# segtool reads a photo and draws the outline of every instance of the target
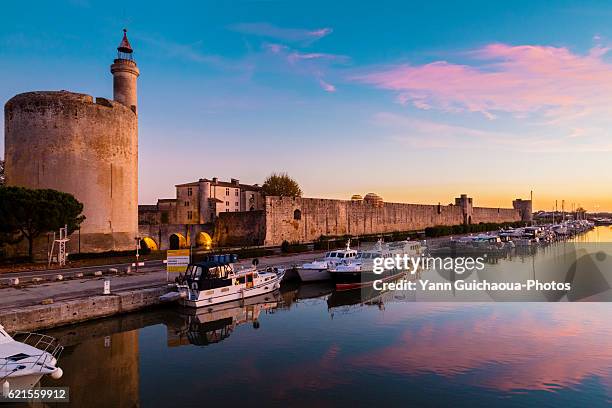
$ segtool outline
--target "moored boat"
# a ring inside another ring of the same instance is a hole
[[[181,283],[176,286],[181,296],[178,301],[181,305],[189,307],[199,307],[239,300],[278,290],[285,270],[273,268],[261,271],[253,267],[241,269],[236,269],[234,264],[237,259],[235,255],[222,255],[211,257],[202,262],[190,264],[187,268],[185,275],[181,277]]]
[[[421,246],[419,242],[413,241],[404,241],[392,245],[384,244],[380,239],[373,248],[369,250],[359,251],[354,260],[350,262],[337,265],[335,268],[329,271],[336,286],[336,290],[350,290],[370,286],[375,281],[379,280],[384,282],[393,280],[398,278],[408,271],[407,269],[399,269],[395,267],[390,269],[385,269],[380,273],[374,273],[374,260],[378,258],[391,258],[397,255],[401,256],[406,255],[413,257],[421,255]]]
[[[54,338],[43,334],[19,332],[12,337],[5,331],[2,325],[0,325],[0,386],[2,386],[2,394],[6,394],[11,390],[21,390],[30,389],[36,385],[43,376],[47,375],[54,379],[62,378],[63,372],[57,365],[58,358],[63,349]]]
[[[341,263],[347,263],[354,259],[357,255],[357,251],[350,248],[350,239],[347,243],[346,248],[342,250],[336,250],[327,252],[324,259],[318,260],[308,263],[296,268],[301,281],[306,282],[329,280],[331,277],[328,271]]]

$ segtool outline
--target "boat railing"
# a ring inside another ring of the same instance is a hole
[[[12,360],[5,357],[4,362],[0,362],[0,376],[0,382],[8,377],[17,370],[19,366],[28,366],[31,368],[37,367],[40,372],[47,364],[53,360],[58,360],[64,348],[54,337],[38,333],[24,332],[17,332],[12,335],[13,340],[29,345],[42,352],[38,354],[30,355],[26,358],[19,360]]]

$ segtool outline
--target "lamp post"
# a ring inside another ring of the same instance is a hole
[[[136,253],[135,272],[138,273],[139,257],[139,252],[141,237],[137,236],[136,238],[135,236],[136,246]]]

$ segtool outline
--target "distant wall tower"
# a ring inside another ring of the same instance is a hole
[[[39,189],[48,188],[70,193],[83,203],[83,213],[86,218],[79,231],[72,235],[69,244],[69,253],[133,249],[138,231],[138,117],[136,113],[136,81],[139,73],[132,56],[132,51],[124,31],[123,40],[118,48],[119,58],[115,59],[111,69],[114,79],[114,101],[66,91],[38,91],[19,94],[10,99],[5,105],[5,166],[7,185]],[[44,253],[47,249],[47,238],[42,236],[40,245],[35,244],[35,253]]]
[[[118,53],[117,58],[111,66],[111,72],[113,76],[113,99],[127,106],[137,113],[137,79],[139,75],[139,70],[133,58],[133,50],[127,37],[127,30],[124,29],[123,39],[117,49]]]
[[[471,197],[469,197],[465,194],[461,194],[460,197],[455,198],[455,205],[461,207],[462,211],[463,219],[463,223],[466,225],[472,224],[473,208],[473,202]]]
[[[533,221],[533,215],[532,200],[515,199],[512,203],[514,209],[518,210],[521,217],[521,221],[525,222],[529,222]]]

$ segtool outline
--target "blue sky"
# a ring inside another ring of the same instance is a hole
[[[354,193],[377,192],[388,201],[448,203],[461,192],[474,196],[476,205],[508,206],[514,197],[527,197],[533,188],[537,207],[549,209],[556,199],[589,207],[612,209],[612,142],[609,131],[612,120],[612,63],[607,51],[612,37],[612,5],[605,2],[440,2],[297,2],[273,1],[163,2],[74,0],[29,2],[27,10],[16,2],[4,4],[0,22],[0,99],[4,103],[15,94],[26,91],[64,89],[107,97],[112,95],[112,80],[108,69],[125,25],[141,72],[139,80],[140,163],[140,202],[153,203],[157,197],[173,197],[173,185],[203,177],[237,178],[248,183],[260,183],[271,171],[286,171],[300,181],[306,196],[347,198]]]

